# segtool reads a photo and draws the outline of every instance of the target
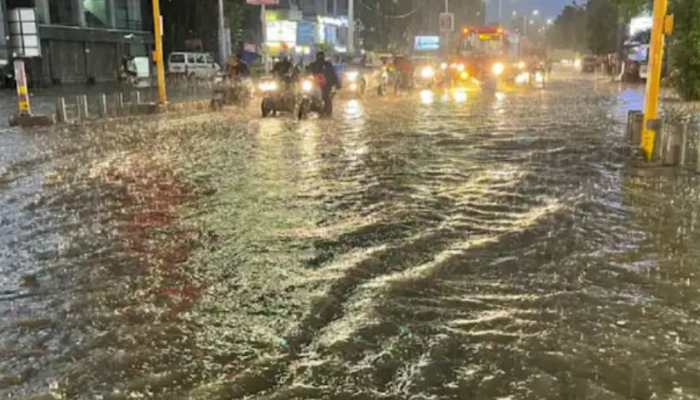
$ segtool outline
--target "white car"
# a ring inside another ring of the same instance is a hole
[[[207,53],[179,52],[172,52],[168,59],[168,75],[183,76],[190,78],[208,79],[213,77],[221,71],[221,67],[216,63],[212,55]]]

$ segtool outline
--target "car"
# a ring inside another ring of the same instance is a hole
[[[421,57],[413,57],[412,61],[414,73],[413,80],[413,85],[418,88],[431,89],[436,82],[437,77],[441,71],[441,64],[436,58],[423,56]]]
[[[183,76],[188,78],[209,79],[219,74],[223,70],[215,61],[212,55],[208,53],[180,52],[174,52],[169,55],[168,62],[168,74],[171,76]]]
[[[600,63],[597,57],[593,56],[588,56],[584,57],[581,64],[581,68],[582,72],[587,73],[594,73],[598,67],[599,67]]]
[[[342,67],[338,69],[342,86],[341,93],[358,96],[362,96],[369,92],[374,92],[381,94],[385,88],[383,88],[383,65],[380,59],[376,57],[371,53],[366,53],[365,55],[359,56],[348,60]]]

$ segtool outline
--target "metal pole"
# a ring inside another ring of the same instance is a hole
[[[354,13],[354,0],[348,0],[348,34],[347,41],[348,39],[347,48],[350,55],[354,54],[354,32],[355,28]]]
[[[261,8],[261,25],[262,41],[261,46],[263,62],[263,65],[266,72],[268,71],[267,49],[266,46],[267,37],[266,18],[266,5],[262,3]]]
[[[502,25],[502,0],[499,0],[498,3],[498,19],[499,25]]]
[[[165,81],[165,74],[163,53],[162,32],[163,28],[159,0],[152,0],[154,24],[154,32],[155,50],[153,54],[153,58],[156,64],[157,77],[158,85],[159,103],[163,105],[167,104],[167,97]]]
[[[224,8],[224,4],[223,0],[219,0],[218,3],[218,25],[219,47],[219,59],[221,67],[224,68],[226,61],[227,55],[225,32],[225,23]]]
[[[647,160],[651,161],[653,156],[656,131],[649,126],[649,121],[657,121],[659,117],[658,112],[663,55],[664,49],[665,34],[670,34],[672,29],[672,19],[667,18],[668,0],[654,0],[653,23],[649,53],[649,72],[646,89],[644,111],[644,120],[642,138],[642,149]]]

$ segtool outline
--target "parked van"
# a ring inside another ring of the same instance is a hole
[[[168,74],[176,76],[185,76],[189,78],[210,78],[220,72],[221,68],[215,61],[212,55],[207,53],[179,52],[174,52],[170,54],[168,61]]]

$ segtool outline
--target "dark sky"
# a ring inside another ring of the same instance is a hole
[[[511,18],[514,10],[521,16],[525,13],[532,13],[533,10],[539,10],[541,14],[541,18],[547,19],[556,17],[561,11],[565,5],[572,3],[572,0],[502,0],[502,13],[504,20]],[[486,0],[487,4],[487,22],[498,22],[498,6],[499,0]],[[583,4],[585,1],[579,0],[578,3]]]

